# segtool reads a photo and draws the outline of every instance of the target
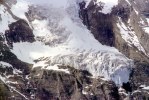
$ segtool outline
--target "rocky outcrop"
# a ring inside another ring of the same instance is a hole
[[[94,5],[93,1],[91,1],[90,5],[86,8],[85,9],[85,4],[84,2],[80,3],[80,14],[79,12],[80,17],[83,21],[83,22],[88,28],[89,29],[90,29],[96,39],[101,43],[105,45],[108,45],[113,46],[114,44],[114,34],[112,28],[113,30],[112,21],[112,15],[110,14],[104,14],[99,12],[99,9],[102,9],[102,6]]]
[[[17,21],[9,25],[9,30],[6,30],[5,35],[6,39],[8,43],[8,44],[12,44],[14,41],[14,43],[19,42],[33,42],[35,40],[34,37],[33,32],[29,25],[28,24],[25,20],[20,19],[20,20]]]
[[[10,92],[8,87],[1,81],[0,82],[0,100],[8,100],[10,95],[9,94]]]
[[[116,86],[113,82],[109,82],[101,80],[100,78],[98,79],[94,79],[89,72],[81,70],[78,70],[68,66],[58,66],[61,68],[68,69],[70,73],[61,72],[50,70],[51,71],[43,70],[42,69],[42,72],[40,68],[35,68],[32,73],[31,76],[30,83],[31,87],[27,89],[30,91],[36,88],[36,91],[34,91],[34,98],[37,100],[37,99],[44,100],[54,100],[58,99],[65,100],[90,100],[94,99],[107,100],[119,100],[119,96],[118,91]],[[39,72],[40,71],[40,74]]]
[[[148,69],[149,65],[148,63],[142,63],[136,62],[136,66],[132,73],[133,76],[131,78],[131,83],[135,83],[134,84],[133,86],[137,86],[132,88],[136,89],[136,87],[140,87],[138,86],[143,85],[149,86],[149,82],[148,84],[149,80],[149,67]]]
[[[130,78],[130,85],[129,89],[131,89],[129,98],[133,100],[148,100],[149,96],[148,91],[149,93],[149,90],[144,88],[147,86],[149,86],[149,64],[147,63],[145,63],[135,62],[135,66],[134,70],[133,70],[131,75]]]

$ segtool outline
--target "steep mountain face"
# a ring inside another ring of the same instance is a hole
[[[0,3],[0,78],[2,85],[0,85],[0,96],[4,99],[19,99],[23,100],[27,99],[32,100],[88,100],[125,100],[123,99],[141,100],[148,99],[149,85],[149,49],[148,16],[148,9],[149,1],[147,0],[142,1],[136,0],[80,0],[49,0],[51,1],[43,0],[1,0]]]
[[[113,46],[117,48],[117,49],[129,58],[133,59],[134,63],[134,68],[130,77],[130,83],[133,89],[132,95],[136,96],[131,98],[135,99],[133,98],[141,99],[145,99],[148,92],[146,91],[148,91],[146,87],[148,86],[148,76],[149,54],[148,49],[149,51],[148,40],[148,23],[149,25],[148,18],[148,0],[141,1],[137,0],[119,0],[117,5],[110,9],[111,12],[109,12],[105,11],[106,7],[106,0],[105,1],[99,0],[92,0],[87,7],[83,7],[81,6],[85,3],[83,1],[81,4],[80,11],[80,15],[83,20],[84,24],[88,26],[88,29],[90,29],[96,39],[103,44]]]

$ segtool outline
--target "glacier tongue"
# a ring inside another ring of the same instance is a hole
[[[11,11],[17,16],[23,19],[27,20],[32,27],[36,38],[36,42],[31,43],[27,42],[15,43],[13,44],[13,48],[11,51],[21,60],[26,62],[31,63],[37,66],[41,62],[48,63],[47,69],[52,66],[61,65],[68,65],[80,69],[87,70],[92,73],[94,77],[103,77],[107,80],[113,80],[118,85],[122,85],[123,82],[128,82],[131,69],[133,65],[133,62],[118,51],[116,48],[103,45],[97,41],[87,28],[83,25],[81,20],[79,18],[78,12],[79,8],[77,4],[79,0],[49,0],[51,1],[43,0],[17,0],[16,4],[12,6]],[[28,20],[25,16],[25,12],[29,12],[28,15],[32,20]],[[20,5],[20,4],[28,8],[28,9],[21,8],[17,9]],[[34,62],[34,60],[38,60],[38,62]]]

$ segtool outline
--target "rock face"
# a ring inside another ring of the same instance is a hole
[[[29,27],[28,23],[24,20],[21,19],[9,25],[9,30],[6,30],[5,34],[7,42],[9,43],[7,44],[12,44],[14,41],[14,43],[19,42],[33,42],[35,40],[34,37],[32,29]]]
[[[86,9],[85,6],[85,2],[80,3],[80,17],[83,21],[83,22],[88,28],[89,29],[90,29],[96,39],[101,43],[107,45],[113,46],[114,44],[114,36],[112,22],[112,14],[104,14],[99,12],[99,9],[103,9],[100,6],[96,5],[95,6],[92,0],[90,4]]]
[[[46,99],[47,100],[63,99],[61,100],[81,100],[79,99],[87,100],[98,99],[105,100],[109,99],[114,100],[118,100],[119,96],[117,87],[116,86],[113,82],[107,82],[100,79],[97,79],[91,78],[91,74],[86,71],[80,71],[68,66],[67,67],[63,66],[60,67],[68,68],[70,72],[68,75],[68,73],[52,71],[53,70],[49,71],[44,70],[41,72],[43,73],[38,76],[36,76],[38,73],[37,67],[37,69],[33,71],[32,76],[33,74],[31,81],[30,81],[33,87],[37,88],[37,89],[35,93],[35,97],[37,100],[37,98],[42,100]],[[42,70],[40,69],[38,70],[40,71]]]
[[[149,75],[148,70],[149,72],[148,65],[149,67],[148,63],[145,63],[141,64],[143,63],[136,62],[136,66],[137,65],[135,69],[133,70],[132,74],[133,76],[131,78],[131,83],[134,83],[134,86],[139,87],[141,83],[142,86],[142,84],[148,86],[149,82],[148,84],[149,79]]]

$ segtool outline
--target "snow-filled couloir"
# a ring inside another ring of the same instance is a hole
[[[124,82],[128,82],[130,72],[133,65],[133,62],[118,51],[116,48],[103,45],[97,41],[88,29],[83,25],[81,20],[78,14],[79,9],[78,4],[81,0],[24,0],[12,0],[13,4],[10,7],[10,11],[5,9],[9,9],[4,5],[0,5],[0,13],[3,13],[1,17],[2,19],[0,22],[0,28],[3,26],[1,33],[8,29],[8,24],[16,21],[12,15],[12,14],[27,21],[32,28],[35,36],[36,41],[32,43],[26,42],[13,43],[13,48],[10,50],[21,60],[33,64],[33,68],[38,67],[43,67],[41,68],[52,70],[50,69],[61,71],[65,71],[69,74],[68,70],[61,70],[57,68],[57,65],[68,65],[75,68],[79,69],[88,70],[95,77],[101,76],[108,80],[112,79],[115,83],[120,85]],[[28,17],[25,16],[25,13],[28,13]],[[35,60],[39,60],[35,62]]]

